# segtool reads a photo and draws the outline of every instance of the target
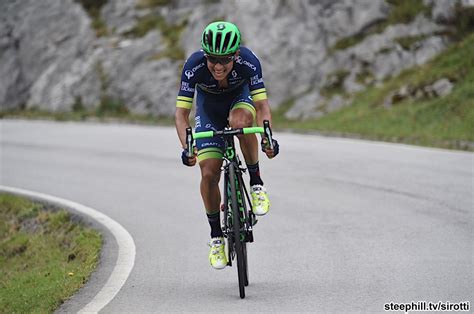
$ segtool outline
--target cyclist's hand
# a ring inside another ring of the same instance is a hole
[[[272,138],[273,144],[273,150],[271,149],[270,148],[268,141],[268,139],[264,137],[261,142],[261,147],[263,152],[266,153],[267,157],[271,159],[278,155],[279,151],[279,145],[277,140],[273,139]]]
[[[187,166],[193,166],[196,164],[196,160],[197,152],[196,147],[194,150],[194,153],[192,157],[188,157],[187,155],[188,151],[187,149],[183,149],[183,151],[181,155],[182,163]]]

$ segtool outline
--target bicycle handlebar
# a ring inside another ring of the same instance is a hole
[[[193,154],[194,147],[193,143],[195,139],[199,139],[208,138],[216,136],[232,136],[244,134],[263,134],[269,141],[270,148],[273,149],[272,131],[268,120],[264,120],[264,127],[251,127],[232,129],[226,129],[219,131],[212,131],[197,132],[193,134],[191,126],[186,129],[186,132],[187,156],[192,158]]]
[[[196,139],[208,138],[216,136],[231,136],[243,134],[249,134],[264,133],[264,128],[262,127],[249,127],[247,128],[229,129],[218,131],[207,131],[194,133],[193,138]]]

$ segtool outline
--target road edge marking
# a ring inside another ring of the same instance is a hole
[[[114,220],[99,211],[81,204],[65,199],[46,194],[18,188],[0,185],[0,191],[7,192],[50,202],[58,205],[62,207],[70,208],[91,218],[99,223],[109,230],[115,238],[118,245],[118,256],[114,268],[107,281],[101,289],[88,304],[81,309],[78,313],[94,313],[98,312],[102,309],[114,298],[124,285],[130,274],[134,266],[135,261],[136,249],[134,241],[132,237],[124,227]]]

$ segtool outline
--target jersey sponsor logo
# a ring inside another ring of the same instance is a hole
[[[252,85],[256,85],[260,83],[263,83],[263,78],[259,78],[258,75],[256,75],[250,78],[251,84]]]
[[[200,116],[196,116],[195,119],[195,128],[201,127],[201,118]]]
[[[182,91],[194,93],[195,89],[190,87],[188,82],[181,82],[181,89]]]
[[[190,70],[186,70],[185,73],[186,77],[189,79],[194,76],[194,73],[205,65],[206,64],[202,63],[194,67]]]
[[[255,65],[246,60],[242,59],[242,57],[240,56],[238,56],[235,61],[235,62],[239,64],[243,64],[247,66],[253,70],[256,71],[257,69]]]
[[[192,72],[194,73],[195,72],[201,68],[206,64],[202,63],[192,68]]]
[[[205,142],[207,143],[203,143],[201,147],[202,147],[202,148],[211,146],[212,147],[220,147],[219,143],[215,142]]]
[[[188,80],[192,77],[194,76],[194,72],[190,71],[192,70],[187,70],[186,69],[185,74],[188,79]]]
[[[234,70],[233,69],[232,73],[231,73],[233,78],[236,78],[238,75],[236,71]]]

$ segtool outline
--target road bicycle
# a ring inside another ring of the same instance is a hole
[[[194,150],[194,140],[218,136],[222,136],[225,142],[223,160],[224,184],[223,195],[224,212],[222,228],[224,236],[227,240],[228,260],[228,266],[232,266],[232,261],[236,259],[238,273],[239,291],[241,298],[245,298],[245,288],[249,283],[249,275],[247,255],[247,243],[251,243],[254,241],[253,234],[253,228],[257,222],[255,215],[252,211],[252,205],[247,188],[244,183],[242,176],[246,171],[235,149],[234,136],[245,134],[263,134],[271,150],[273,147],[272,132],[269,123],[266,119],[263,127],[253,127],[233,129],[229,127],[219,131],[208,131],[193,133],[191,128],[186,128],[186,140],[188,157],[192,157],[192,153]]]

